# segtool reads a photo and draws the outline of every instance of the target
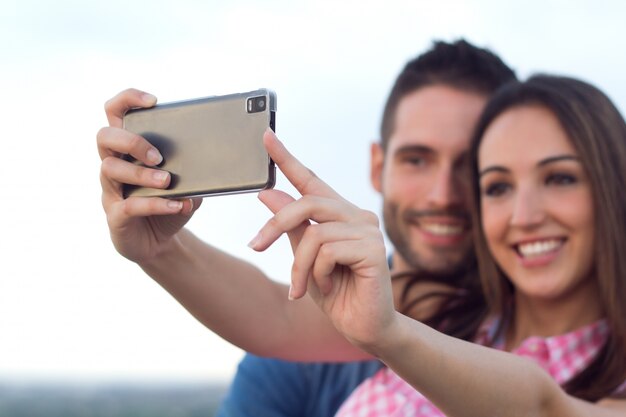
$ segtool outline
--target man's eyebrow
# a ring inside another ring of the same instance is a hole
[[[396,154],[401,153],[432,153],[436,152],[430,147],[424,145],[414,144],[412,145],[405,145],[397,148],[395,151]]]

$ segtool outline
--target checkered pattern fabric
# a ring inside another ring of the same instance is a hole
[[[553,377],[556,382],[562,385],[571,379],[589,365],[606,341],[608,334],[608,324],[604,320],[563,335],[544,339],[539,337],[531,337],[525,340],[513,353],[534,360]]]
[[[335,417],[446,417],[429,400],[414,389],[388,368],[384,368],[365,381],[355,390],[338,411]],[[609,330],[605,319],[566,334],[547,338],[531,337],[522,342],[512,353],[534,360],[554,378],[561,385],[568,381],[590,364],[607,339]],[[498,324],[495,320],[484,326],[476,342],[484,345]],[[499,342],[494,348],[503,349],[503,343]]]

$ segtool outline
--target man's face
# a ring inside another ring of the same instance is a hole
[[[434,85],[420,88],[404,97],[399,103],[396,111],[393,130],[385,153],[378,144],[372,145],[371,177],[374,188],[383,194],[384,218],[387,235],[395,247],[393,262],[394,270],[418,269],[437,274],[453,274],[463,269],[472,249],[471,227],[467,204],[469,183],[465,169],[469,144],[474,127],[487,101],[487,96],[442,85]]]

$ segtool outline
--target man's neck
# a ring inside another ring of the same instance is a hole
[[[415,268],[411,267],[400,254],[395,250],[390,257],[390,272],[393,274],[397,274],[410,271],[415,271]]]

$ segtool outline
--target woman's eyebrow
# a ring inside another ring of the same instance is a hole
[[[560,161],[569,160],[573,161],[580,162],[580,158],[574,155],[568,154],[558,155],[549,157],[542,160],[537,163],[537,166],[543,166]],[[503,166],[499,166],[495,165],[484,169],[479,172],[479,178],[486,174],[490,172],[508,173],[510,170]]]
[[[575,161],[580,162],[580,158],[574,155],[569,154],[565,154],[563,155],[559,155],[546,158],[540,161],[537,165],[539,166],[543,166],[548,164],[565,160],[571,160]]]
[[[486,168],[479,172],[479,177],[481,177],[486,174],[492,172],[508,173],[510,170],[502,166],[491,166],[487,168]]]

